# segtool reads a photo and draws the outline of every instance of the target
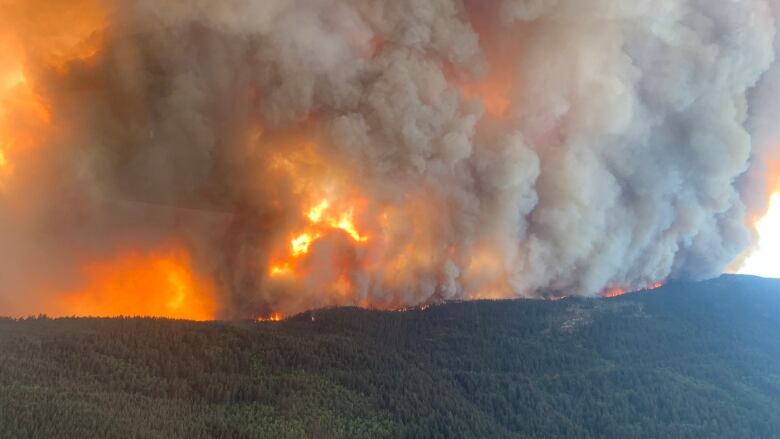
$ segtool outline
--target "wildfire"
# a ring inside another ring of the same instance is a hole
[[[83,269],[84,281],[81,287],[64,295],[59,306],[59,315],[104,316],[134,315],[196,320],[209,320],[214,318],[216,313],[216,305],[213,298],[213,288],[207,280],[201,279],[193,272],[188,254],[179,248],[150,254],[134,253],[120,255],[111,261],[90,264]]]
[[[295,267],[298,261],[309,254],[311,247],[320,239],[335,231],[339,231],[346,234],[356,243],[366,243],[369,238],[358,231],[354,221],[355,207],[349,207],[345,210],[340,212],[333,208],[329,200],[323,199],[307,210],[304,216],[308,223],[303,231],[293,234],[289,242],[288,255],[272,263],[269,272],[272,277],[280,277],[289,276],[295,273]]]
[[[660,288],[664,285],[663,282],[655,282],[649,284],[642,288],[631,290],[627,290],[624,288],[617,287],[609,288],[602,293],[602,297],[608,298],[612,298],[621,296],[632,292],[654,290]]]
[[[771,277],[780,277],[780,271],[778,268],[778,248],[780,248],[780,233],[778,230],[778,224],[780,224],[780,184],[776,184],[777,190],[772,194],[767,212],[763,217],[755,219],[753,225],[757,240],[757,244],[755,248],[749,249],[752,253],[744,262],[739,270],[740,273]]]
[[[271,315],[258,317],[257,320],[259,322],[279,322],[283,320],[283,317],[281,313],[277,312],[274,312],[270,314]]]
[[[29,71],[43,72],[47,75],[64,73],[73,62],[85,62],[95,56],[102,48],[101,32],[106,26],[106,13],[102,0],[77,0],[73,1],[51,0],[0,1],[0,92],[0,189],[12,174],[19,154],[44,143],[51,120],[50,110],[38,92],[34,79],[28,75]]]
[[[443,20],[417,20],[429,10],[400,8],[392,14],[368,14],[358,0],[285,10],[279,17],[306,26],[250,26],[215,2],[187,1],[162,11],[145,3],[92,0],[0,0],[0,222],[12,218],[15,227],[1,228],[5,258],[13,261],[20,248],[32,254],[22,270],[5,267],[25,283],[40,272],[41,282],[74,281],[42,296],[56,313],[101,316],[136,314],[207,320],[218,314],[242,317],[273,321],[318,306],[356,305],[389,309],[439,298],[498,299],[567,289],[582,282],[581,275],[620,265],[593,255],[601,236],[579,232],[572,252],[560,253],[570,238],[566,225],[615,216],[602,198],[624,188],[611,185],[640,185],[644,174],[611,169],[610,162],[627,160],[635,145],[601,151],[624,136],[641,148],[655,131],[640,129],[613,115],[643,97],[641,78],[652,78],[652,71],[623,72],[625,55],[620,38],[572,38],[581,27],[560,26],[575,9],[531,8],[497,6],[477,0],[460,1],[455,15],[442,4],[429,9],[447,13]],[[84,255],[123,241],[134,232],[192,246],[154,249],[147,247],[122,248],[106,259],[84,259]],[[620,297],[669,267],[604,273],[608,279],[628,272],[640,277],[609,284],[601,296]],[[168,203],[159,214],[126,210],[124,203]],[[420,29],[407,39],[397,16],[407,14]],[[277,16],[276,7],[250,11],[260,22]],[[666,184],[657,199],[677,199]],[[665,105],[650,119],[667,121]],[[270,38],[247,38],[247,34],[267,32]],[[715,203],[701,203],[706,218]],[[670,254],[652,260],[677,262]],[[191,261],[210,263],[201,271]],[[592,206],[594,215],[580,214]]]
[[[617,288],[610,288],[605,291],[602,295],[607,298],[612,298],[621,296],[625,294],[626,294],[626,290],[624,288],[620,288],[616,287]]]
[[[310,209],[306,216],[310,221],[314,223],[318,223],[322,221],[324,213],[330,206],[329,200],[322,200],[322,201]]]
[[[295,238],[291,241],[292,253],[293,256],[300,256],[308,253],[310,245],[314,241],[320,237],[320,233],[312,234],[304,232]]]
[[[270,273],[272,277],[277,277],[289,275],[293,273],[292,268],[289,263],[281,263],[283,264],[273,265],[271,268]]]
[[[354,207],[351,207],[347,210],[339,214],[332,214],[329,200],[323,200],[310,209],[306,216],[312,224],[324,224],[333,229],[342,230],[351,236],[354,241],[359,242],[364,242],[369,241],[367,237],[363,236],[358,232],[354,223]],[[312,240],[316,240],[319,236],[315,236]]]
[[[47,67],[61,70],[74,61],[85,61],[92,57],[101,49],[102,43],[100,34],[107,24],[107,14],[103,0],[76,0],[72,1],[54,0],[27,0],[3,2],[3,17],[0,22],[4,26],[12,29],[28,54],[34,57],[36,62],[42,63]]]

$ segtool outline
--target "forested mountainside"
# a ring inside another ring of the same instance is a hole
[[[780,281],[726,275],[710,282],[670,284],[659,289],[610,299],[521,300],[450,303],[401,312],[384,312],[345,308],[309,312],[281,322],[194,322],[141,318],[95,319],[0,319],[0,437],[287,438],[503,438],[780,438]]]

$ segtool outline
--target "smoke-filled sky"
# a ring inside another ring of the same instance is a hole
[[[587,295],[642,288],[672,279],[703,279],[736,268],[760,239],[753,224],[764,215],[776,182],[779,74],[778,0],[674,0],[225,0],[139,1],[97,0],[0,0],[0,314],[112,315],[145,314],[190,318],[252,318],[340,304],[392,308],[450,299]]]

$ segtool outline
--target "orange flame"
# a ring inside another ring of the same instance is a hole
[[[650,284],[647,288],[646,286],[646,290],[653,290],[661,288],[664,285],[663,282],[657,282]]]
[[[151,254],[124,254],[111,261],[91,264],[84,268],[85,283],[82,287],[64,295],[59,306],[61,315],[100,316],[138,315],[195,320],[209,320],[214,318],[216,313],[216,305],[213,298],[213,288],[207,280],[198,278],[193,271],[188,254],[179,248]]]
[[[277,312],[274,312],[270,314],[271,315],[258,317],[257,320],[259,322],[279,322],[283,320],[283,317],[281,313]]]
[[[305,255],[309,250],[310,245],[317,239],[320,237],[320,233],[312,234],[304,232],[295,238],[293,238],[291,242],[292,252],[292,256],[298,256]]]
[[[609,288],[602,293],[602,297],[609,298],[619,297],[628,293],[643,291],[654,290],[662,287],[665,284],[662,282],[654,282],[649,284],[642,288],[630,290],[627,290],[624,288],[617,287]]]
[[[626,294],[627,291],[623,288],[616,287],[614,288],[610,288],[605,291],[602,295],[603,297],[608,298],[612,298],[621,296]]]
[[[322,200],[322,201],[310,209],[308,213],[307,212],[307,217],[310,221],[314,223],[318,223],[322,221],[323,216],[325,212],[330,206],[329,200]]]
[[[307,210],[303,216],[308,222],[304,230],[292,235],[289,242],[289,250],[286,256],[275,261],[270,265],[269,273],[271,277],[288,277],[295,274],[295,267],[298,261],[306,256],[310,251],[311,247],[321,238],[335,231],[346,233],[355,243],[366,243],[369,238],[358,231],[354,222],[355,208],[350,207],[340,213],[334,210],[329,200],[323,199]]]
[[[335,215],[330,213],[330,203],[327,199],[322,201],[310,209],[306,216],[312,223],[317,224],[323,223],[332,228],[342,230],[351,236],[354,241],[359,242],[365,242],[369,239],[358,232],[354,223],[354,206],[341,213]]]

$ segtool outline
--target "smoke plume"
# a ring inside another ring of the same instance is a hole
[[[333,305],[396,307],[439,300],[572,294],[597,295],[611,288],[638,289],[665,279],[715,277],[751,244],[749,213],[764,210],[772,162],[778,156],[772,120],[780,94],[777,27],[778,1],[713,2],[709,0],[304,0],[62,1],[0,0],[0,62],[0,151],[0,313],[153,313],[194,318],[245,318]],[[160,305],[136,310],[133,300]],[[153,299],[172,287],[172,298]]]

